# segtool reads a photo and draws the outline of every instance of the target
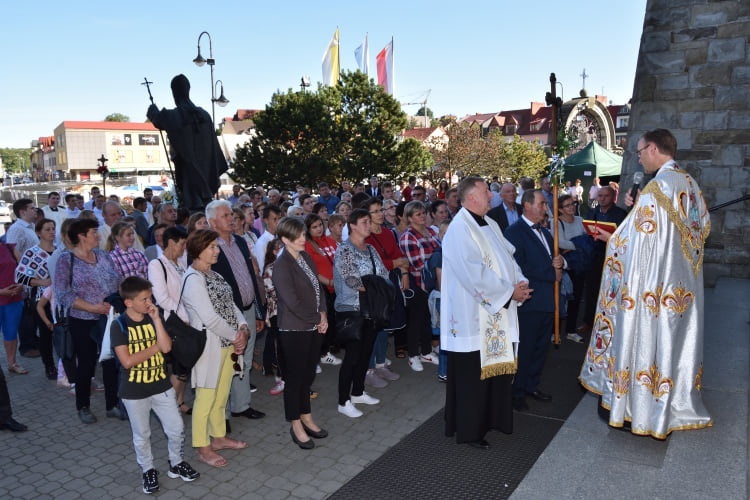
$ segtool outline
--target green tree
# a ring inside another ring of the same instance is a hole
[[[130,118],[127,116],[121,113],[114,113],[107,115],[104,119],[104,121],[111,122],[130,122]]]
[[[425,116],[425,108],[426,110],[426,114],[430,119],[435,118],[431,109],[427,107],[427,108],[423,107],[425,106],[419,108],[415,115],[416,116]]]
[[[524,176],[536,178],[542,175],[549,164],[549,160],[542,146],[537,143],[524,141],[520,136],[516,135],[510,141],[497,130],[493,130],[485,139],[490,144],[489,151],[490,160],[485,175],[489,177],[496,175],[501,178],[515,181]]]
[[[234,165],[236,180],[246,185],[265,184],[292,190],[297,183],[310,186],[321,180],[332,180],[328,173],[337,166],[331,157],[335,154],[335,145],[333,140],[335,121],[322,94],[295,92],[290,89],[285,93],[275,93],[265,110],[254,115],[256,135],[243,146],[237,148]]]
[[[20,173],[30,169],[30,161],[31,149],[27,148],[0,148],[0,157],[3,169],[6,174],[15,173]]]
[[[300,92],[289,90],[285,93],[275,93],[264,111],[255,115],[256,135],[244,146],[237,149],[234,165],[236,179],[246,184],[262,183],[287,188],[300,184],[311,186],[320,181],[339,182],[344,179],[359,181],[375,173],[393,178],[403,172],[421,168],[424,158],[416,154],[405,154],[415,149],[410,145],[400,149],[397,137],[406,126],[406,118],[397,101],[361,72],[342,72],[339,84],[333,87],[319,87],[317,92]]]
[[[455,174],[462,176],[473,174],[480,175],[485,168],[487,157],[486,144],[482,137],[480,127],[473,127],[465,123],[460,123],[450,119],[445,126],[446,134],[448,138],[447,143],[437,139],[430,142],[428,146],[434,158],[435,168],[432,173],[435,178],[442,179],[447,172],[449,177]]]
[[[413,138],[408,138],[399,144],[398,149],[397,173],[391,176],[395,180],[409,179],[408,176],[428,173],[434,167],[434,159],[428,148],[424,146],[421,142]]]

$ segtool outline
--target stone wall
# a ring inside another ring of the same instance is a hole
[[[631,186],[633,172],[641,169],[635,153],[635,144],[644,131],[656,128],[669,128],[678,140],[677,162],[694,176],[700,184],[709,207],[738,198],[750,192],[750,0],[721,1],[703,0],[648,0],[636,73],[628,138],[629,147],[624,156],[622,186]],[[750,200],[712,212],[712,231],[707,244],[704,265],[706,286],[713,286],[719,276],[750,278]]]

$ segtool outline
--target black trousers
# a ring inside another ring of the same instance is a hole
[[[302,414],[309,414],[311,410],[309,391],[315,376],[316,367],[320,359],[320,346],[324,336],[316,331],[278,331],[278,339],[282,347],[282,355],[284,359],[284,379],[285,385],[283,394],[285,415],[286,421],[298,420]]]
[[[411,289],[413,296],[407,300],[407,322],[406,331],[408,347],[408,353],[410,357],[429,354],[432,348],[431,344],[432,336],[431,321],[428,304],[428,295],[420,287],[414,286]]]
[[[513,430],[512,385],[513,375],[504,375],[481,380],[480,351],[466,352],[447,352],[448,358],[448,380],[446,386],[446,399],[444,416],[445,422],[445,436],[450,437],[455,435],[457,443],[475,442],[483,439],[490,428],[510,435]]]
[[[361,396],[364,391],[364,382],[374,344],[376,333],[373,323],[366,319],[363,324],[360,340],[347,342],[345,345],[345,355],[342,363],[340,367],[338,389],[339,393],[338,404],[343,406],[350,398],[350,395]]]
[[[518,369],[513,384],[513,397],[522,397],[529,393],[537,390],[546,359],[550,340],[554,325],[554,312],[528,311],[524,312],[518,311],[520,335],[520,341],[518,351]]]
[[[41,357],[47,371],[55,368],[55,365],[53,355],[53,334],[52,330],[47,328],[37,311],[36,304],[33,310],[33,317],[39,332],[39,349]],[[45,311],[48,318],[51,318],[51,309],[49,303],[45,306]]]
[[[98,325],[98,320],[85,320],[71,317],[69,325],[74,347],[76,366],[76,371],[75,380],[68,380],[75,383],[76,405],[77,410],[90,406],[91,379],[94,375],[97,359],[97,353],[98,349],[97,344],[92,337],[92,332]]]
[[[7,386],[5,375],[1,367],[0,370],[0,423],[4,423],[12,418],[12,412],[10,398]]]
[[[270,320],[271,325],[266,327],[266,336],[263,354],[263,361],[264,371],[266,375],[272,375],[276,370],[276,375],[283,378],[283,356],[281,353],[281,347],[278,336],[279,332],[277,324],[277,316],[273,316]]]
[[[568,272],[573,284],[574,296],[573,300],[567,301],[567,318],[566,316],[567,332],[562,333],[572,333],[576,331],[580,305],[583,296],[585,284],[586,274],[585,272],[577,272],[570,270]]]
[[[604,256],[603,254],[595,255],[592,261],[592,267],[585,275],[585,313],[584,320],[589,326],[593,326],[596,307],[603,272]]]
[[[327,287],[322,287],[326,298],[328,329],[322,340],[320,352],[321,357],[326,355],[330,350],[336,346],[336,336],[335,329],[336,319],[334,306],[336,294],[328,290]]]

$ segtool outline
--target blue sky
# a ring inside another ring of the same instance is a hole
[[[585,82],[590,95],[602,93],[619,105],[631,97],[646,0],[550,0],[458,2],[407,0],[301,2],[233,1],[217,2],[197,1],[66,2],[41,0],[33,3],[6,2],[0,36],[5,57],[0,82],[0,147],[28,147],[32,139],[53,134],[54,128],[64,120],[100,120],[114,111],[128,115],[132,121],[144,121],[149,98],[141,82],[148,76],[157,105],[173,107],[169,83],[174,75],[183,73],[192,81],[191,100],[210,111],[210,71],[193,65],[199,35],[203,30],[212,34],[216,79],[222,80],[229,106],[217,109],[217,121],[240,108],[263,108],[276,90],[298,89],[301,75],[311,75],[314,87],[321,79],[322,55],[337,26],[341,33],[341,69],[356,70],[354,50],[369,32],[371,77],[375,77],[375,55],[394,37],[396,98],[403,102],[422,101],[427,90],[432,90],[427,106],[437,115],[454,114],[458,116],[527,107],[532,100],[542,101],[549,88],[549,72],[555,72],[567,99],[578,94],[583,67],[590,76]],[[201,39],[202,54],[208,58],[208,39]],[[414,114],[419,106],[405,106],[405,112]]]

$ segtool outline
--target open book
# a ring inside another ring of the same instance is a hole
[[[588,235],[595,237],[597,233],[596,229],[597,227],[604,231],[609,233],[613,233],[617,229],[617,225],[615,223],[607,222],[592,220],[583,220],[583,225]]]

